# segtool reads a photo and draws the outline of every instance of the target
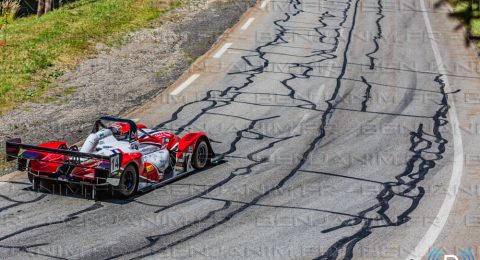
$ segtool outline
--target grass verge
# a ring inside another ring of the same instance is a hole
[[[80,0],[64,6],[40,17],[30,16],[17,19],[12,25],[7,28],[7,46],[0,48],[0,114],[4,113],[26,101],[40,102],[47,101],[42,95],[47,90],[53,87],[56,79],[62,75],[64,70],[73,66],[81,59],[95,52],[95,43],[102,42],[110,45],[120,42],[121,36],[128,32],[144,27],[150,22],[172,9],[182,6],[190,0]]]
[[[474,41],[478,49],[480,50],[480,18],[479,3],[476,1],[472,4],[472,8],[469,8],[469,4],[470,0],[464,1],[466,0],[447,0],[453,8],[455,12],[451,16],[458,18],[467,29],[469,33],[469,38]]]

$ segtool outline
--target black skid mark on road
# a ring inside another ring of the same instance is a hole
[[[0,195],[0,198],[10,202],[17,203],[30,203],[38,201],[38,197],[34,199],[31,201],[22,201],[14,199],[4,195]],[[43,198],[46,196],[41,197]],[[47,194],[42,194],[45,195]],[[1,207],[0,210],[1,212]],[[29,185],[31,185],[30,183]]]
[[[248,120],[251,121],[248,127],[244,129],[240,130],[236,132],[236,136],[234,140],[230,145],[230,146],[229,150],[224,153],[226,155],[230,155],[237,151],[237,145],[241,140],[245,138],[243,133],[248,133],[255,129],[256,125],[260,122],[277,118],[280,116],[271,116],[273,117],[260,118],[262,119]],[[259,134],[261,140],[262,139],[268,136],[266,136],[262,134]],[[221,115],[218,112],[217,115]],[[231,116],[229,115],[224,115],[227,116]]]
[[[260,74],[264,73],[265,69],[269,66],[270,61],[265,57],[267,53],[262,50],[263,48],[288,43],[283,37],[287,29],[283,27],[280,23],[284,23],[289,21],[291,17],[300,14],[303,10],[298,9],[298,5],[302,3],[298,0],[290,0],[290,2],[297,10],[294,14],[285,13],[285,18],[277,20],[273,23],[279,28],[279,31],[274,39],[270,42],[256,48],[255,51],[257,55],[242,56],[242,60],[249,66],[256,66],[248,59],[251,57],[261,58],[262,64],[253,69],[246,71],[230,73],[230,75],[241,74],[247,74],[246,81],[240,86],[230,86],[222,91],[212,90],[207,92],[205,97],[201,100],[188,103],[183,105],[173,113],[171,119],[156,126],[156,128],[161,128],[168,124],[177,120],[179,115],[186,107],[203,102],[210,102],[210,105],[202,110],[194,116],[194,118],[179,128],[176,133],[180,133],[190,125],[192,124],[202,116],[206,114],[212,114],[211,110],[234,103],[236,97],[243,94],[239,91],[250,86],[254,83],[254,79]],[[208,190],[205,192],[209,192],[231,180],[235,175],[233,174],[214,185]],[[233,149],[235,144],[239,142],[243,137],[237,133],[237,138],[233,141],[227,154],[233,153],[236,149]],[[220,101],[216,100],[212,95],[218,91],[220,97],[230,96],[229,100]],[[301,101],[308,102],[309,107],[315,107],[315,104],[306,100]],[[174,204],[176,205],[187,202],[183,200]],[[296,94],[294,92],[289,94],[290,98]],[[222,102],[221,106],[216,105],[220,102]],[[257,120],[251,122],[255,124]],[[165,209],[160,209],[161,211]]]
[[[248,74],[245,82],[240,86],[230,86],[220,92],[220,97],[224,97],[231,93],[232,90],[238,91],[247,87],[254,83],[254,79],[258,74],[262,74],[269,65],[269,60],[265,58],[267,53],[262,51],[263,48],[284,43],[288,43],[283,37],[286,29],[277,23],[281,22],[285,22],[291,19],[291,15],[289,13],[285,13],[286,18],[275,21],[274,23],[279,26],[281,31],[277,34],[274,40],[256,48],[255,51],[258,55],[252,55],[242,56],[242,60],[249,66],[256,66],[248,59],[251,57],[257,57],[263,60],[263,64],[251,70],[233,73],[229,73],[230,75],[241,74]],[[227,101],[222,101],[223,105],[217,106],[219,101],[212,99],[212,94],[219,91],[215,90],[206,91],[206,96],[200,100],[187,103],[183,105],[173,113],[171,119],[156,126],[155,128],[161,128],[168,124],[177,120],[180,113],[186,108],[194,104],[204,102],[208,102],[212,103],[208,107],[201,109],[201,112],[197,113],[190,121],[178,128],[175,134],[180,134],[187,127],[192,124],[205,114],[211,110],[219,108],[231,104]],[[234,100],[240,94],[233,94],[230,100]],[[290,3],[296,2],[300,4],[299,0],[291,0]],[[301,12],[296,11],[295,15]]]
[[[332,60],[337,58],[336,53],[338,49],[340,41],[341,33],[340,31],[344,24],[347,20],[348,16],[348,11],[351,7],[351,1],[347,1],[349,2],[345,2],[346,8],[342,11],[343,15],[340,19],[339,28],[335,28],[333,29],[336,35],[333,37],[328,37],[320,31],[328,28],[328,24],[324,21],[327,19],[333,19],[338,17],[329,13],[328,11],[323,13],[319,18],[320,27],[315,28],[315,31],[321,35],[319,39],[320,43],[332,45],[331,49],[322,50],[318,50],[311,52],[324,58],[315,62],[304,63],[305,66],[310,65],[316,63],[320,63],[328,60]],[[327,42],[326,39],[333,39],[333,42]]]
[[[374,37],[373,40],[374,46],[375,46],[373,51],[365,55],[369,58],[370,66],[370,70],[376,69],[375,68],[375,62],[376,58],[372,56],[377,53],[380,47],[378,41],[383,38],[383,34],[382,30],[381,21],[385,16],[383,13],[383,5],[382,0],[378,0],[377,5],[378,3],[378,10],[377,14],[378,18],[376,21],[377,29],[377,33]]]
[[[273,187],[233,211],[229,213],[219,221],[194,233],[185,238],[175,241],[173,245],[169,246],[165,246],[159,249],[149,249],[148,253],[135,257],[135,259],[150,256],[161,252],[173,246],[194,238],[202,234],[207,231],[224,224],[238,214],[255,205],[261,200],[273,192],[281,188],[296,175],[300,168],[307,162],[307,158],[317,145],[325,136],[325,129],[328,123],[328,119],[334,113],[339,91],[341,86],[341,82],[346,72],[346,69],[348,62],[347,54],[352,40],[353,31],[355,27],[359,4],[360,0],[356,0],[353,18],[352,21],[352,26],[349,31],[347,43],[343,55],[343,64],[341,72],[337,79],[337,83],[334,91],[330,99],[327,100],[328,108],[323,114],[321,118],[321,123],[318,136],[309,144],[307,149],[303,154],[302,158],[298,164],[284,177]],[[208,190],[199,194],[202,197],[211,191],[226,183],[236,176],[232,173],[231,175],[219,183],[213,186]],[[345,10],[345,17],[342,25],[347,19],[346,15],[351,7],[350,1],[349,1]],[[130,251],[116,257],[124,256],[126,254],[138,252],[145,249],[143,246],[141,249]],[[259,56],[265,59],[265,62],[268,66],[268,61],[260,49],[256,49],[260,52]],[[261,162],[255,162],[246,168],[247,170],[254,166],[264,162],[260,161]],[[174,205],[178,205],[192,199],[190,198],[186,200],[174,203]],[[234,89],[237,91],[243,88],[230,87],[225,91],[230,91],[230,89]],[[259,69],[249,71],[251,72],[263,71],[264,67]],[[338,30],[337,38],[341,37]],[[158,212],[165,210],[161,208]],[[269,43],[268,45],[273,45],[273,43]],[[336,43],[340,40],[336,39]],[[150,245],[147,247],[151,247],[154,245]],[[309,71],[308,67],[306,71]]]
[[[171,119],[165,122],[160,124],[155,127],[157,129],[163,128],[169,123],[173,122],[177,120],[180,113],[187,107],[196,104],[205,102],[209,102],[210,104],[208,107],[201,109],[201,112],[197,113],[194,118],[185,124],[179,127],[175,130],[175,134],[179,134],[185,130],[203,115],[209,111],[210,110],[214,109],[219,108],[228,104],[230,102],[213,100],[212,98],[212,94],[218,91],[208,91],[203,99],[197,101],[193,101],[183,105],[173,113]],[[222,103],[221,106],[217,104]]]
[[[326,213],[338,215],[340,216],[355,217],[361,218],[361,217],[346,213],[320,209],[314,208],[299,207],[295,206],[279,205],[274,205],[258,203],[254,205],[251,206],[265,207],[281,209],[285,209],[310,211]],[[248,203],[240,201],[233,200],[227,199],[223,199],[208,197],[200,197],[203,199],[218,201],[228,202],[242,204],[248,204]]]
[[[158,235],[147,237],[147,239],[151,242],[155,243],[156,242],[163,237],[173,234],[186,229],[192,226],[203,222],[209,219],[214,216],[217,213],[227,209],[231,207],[231,202],[227,200],[222,208],[210,211],[207,215],[203,217],[177,229],[170,232]],[[174,243],[178,244],[184,241],[177,241]],[[172,244],[165,247],[170,247],[174,245]]]
[[[6,206],[0,208],[0,212],[19,206],[37,202],[43,199],[47,196],[47,194],[43,194],[29,201],[19,201],[15,200],[3,195],[0,196],[2,198],[9,201],[14,202],[13,204]]]
[[[322,111],[321,122],[318,130],[319,134],[307,147],[299,163],[290,171],[274,186],[265,192],[255,197],[249,202],[230,212],[225,212],[223,217],[218,221],[194,232],[189,236],[175,240],[167,245],[157,245],[158,240],[152,239],[148,245],[132,250],[128,250],[108,259],[123,257],[129,254],[142,254],[133,258],[140,258],[157,254],[171,247],[197,237],[209,230],[222,225],[238,214],[255,205],[264,198],[282,187],[297,174],[298,170],[306,163],[310,154],[324,137],[328,120],[334,112],[342,79],[345,75],[348,62],[347,54],[351,44],[354,29],[360,0],[356,0],[352,25],[349,31],[346,46],[343,52],[343,64],[341,72],[338,77],[334,92],[329,100],[327,100],[328,110]],[[270,63],[264,48],[288,43],[284,37],[288,29],[281,24],[287,22],[295,15],[303,13],[299,10],[293,14],[287,12],[284,19],[277,20],[273,23],[278,27],[277,34],[273,41],[255,49],[256,55],[243,56],[242,58],[245,63],[255,68],[249,70],[229,73],[229,75],[246,75],[246,81],[241,86],[230,86],[221,91],[214,90],[208,91],[206,97],[199,101],[185,104],[176,111],[169,120],[158,125],[158,129],[177,120],[179,114],[187,107],[202,102],[210,102],[209,106],[203,109],[177,131],[178,134],[202,116],[208,114],[213,114],[212,110],[217,109],[218,100],[214,99],[213,92],[220,92],[219,97],[226,97],[230,98],[222,101],[221,106],[227,106],[234,102],[237,97],[242,94],[245,88],[252,86],[257,76],[265,72]],[[310,78],[309,74],[313,69],[309,64],[318,63],[337,58],[336,54],[340,41],[341,34],[339,28],[335,28],[336,35],[332,36],[333,42],[328,43],[334,47],[320,51],[314,51],[319,60],[306,63],[288,63],[304,70],[300,76],[290,75],[289,79],[283,81],[283,86],[289,90],[287,95],[293,101],[303,101],[307,109],[315,110],[316,104],[308,100],[297,98],[294,87],[290,82],[295,79]],[[211,186],[206,190],[196,195],[173,203],[154,212],[159,213],[173,207],[202,197],[232,180],[238,175],[244,175],[252,172],[252,168],[268,161],[266,158],[255,160],[254,155],[271,148],[276,144],[294,137],[290,136],[283,138],[276,138],[265,147],[251,153],[245,158],[253,162],[249,165],[233,170],[229,176]],[[340,21],[340,27],[344,25],[348,18],[348,14],[354,0],[349,0],[343,3],[347,6],[342,11],[343,15],[341,19],[327,12],[322,14],[319,21],[324,21],[330,17]],[[262,119],[252,120],[249,128],[238,131],[235,140],[231,143],[230,148],[227,152],[231,157],[236,150],[236,144],[241,140],[246,140],[244,133],[249,133],[253,130],[255,122]],[[327,37],[317,30],[320,36],[318,41],[327,43]],[[255,67],[250,59],[252,57],[261,60],[260,65]],[[288,1],[297,8],[301,2],[297,0]],[[268,139],[266,135],[257,135],[257,138]],[[328,23],[322,23],[318,28],[326,27]],[[225,211],[227,209],[218,209],[215,214]],[[195,227],[205,223],[200,220]],[[173,232],[167,235],[173,236],[177,233]],[[160,248],[152,248],[156,245]],[[274,95],[278,93],[268,93]]]
[[[278,143],[283,142],[295,137],[298,137],[298,135],[294,135],[296,136],[291,136],[283,138],[276,138],[277,140],[270,143],[265,147],[248,154],[247,156],[248,160],[254,162],[245,167],[237,168],[230,174],[232,174],[236,176],[245,175],[252,173],[254,167],[264,163],[268,162],[268,158],[255,159],[254,157],[255,155],[272,148]]]
[[[356,24],[356,20],[358,11],[358,8],[360,0],[356,0],[355,5],[354,12],[352,20],[352,25],[349,31],[348,37],[345,49],[343,53],[343,63],[341,67],[341,71],[339,75],[336,79],[336,84],[333,92],[329,100],[326,101],[328,106],[324,113],[323,113],[321,122],[322,122],[320,129],[319,142],[325,135],[325,130],[329,119],[333,114],[338,103],[337,100],[344,76],[345,76],[348,63],[348,52],[350,45],[352,41],[353,32]],[[347,17],[348,11],[351,7],[351,1],[348,1],[347,8],[344,12],[345,18],[340,24],[342,27],[345,22]],[[338,28],[337,33],[338,37],[340,37],[340,32]]]
[[[310,102],[304,103],[306,104],[292,105],[272,104],[263,104],[251,102],[241,101],[232,101],[231,103],[245,104],[247,105],[263,107],[270,107],[289,108],[297,108],[307,110],[320,112],[324,112],[325,111],[317,108],[311,108],[315,105],[316,107],[316,104],[314,104]],[[299,99],[295,99],[298,100],[302,100],[300,97]],[[285,95],[283,96],[287,96],[289,95]]]
[[[376,196],[377,203],[357,214],[362,217],[376,215],[375,219],[368,219],[352,218],[345,221],[340,225],[321,231],[325,234],[342,228],[358,226],[359,230],[352,235],[342,238],[329,247],[327,251],[316,259],[337,259],[341,250],[345,250],[345,255],[344,259],[351,259],[353,256],[353,251],[356,244],[371,234],[375,229],[399,226],[406,223],[410,220],[410,215],[418,206],[425,193],[425,189],[420,185],[425,179],[430,170],[434,168],[437,162],[441,160],[446,149],[445,147],[448,142],[442,135],[442,128],[448,124],[447,115],[449,110],[448,99],[448,95],[445,91],[445,84],[441,79],[442,75],[438,75],[434,81],[440,85],[440,90],[442,97],[439,107],[432,118],[433,120],[433,129],[431,134],[424,131],[423,124],[420,124],[416,132],[410,132],[410,150],[413,154],[407,162],[404,171],[395,177],[395,181],[382,184],[383,188]],[[393,219],[387,215],[387,211],[391,208],[399,209],[392,203],[399,197],[410,200],[410,206]]]
[[[74,220],[78,218],[78,215],[96,210],[104,206],[98,202],[84,209],[68,215],[65,219],[59,221],[55,221],[34,225],[30,226],[9,234],[0,237],[0,241],[3,241],[11,237],[43,227],[60,224],[67,223]],[[38,243],[40,244],[17,246],[10,246],[0,245],[0,248],[4,248],[17,249],[21,252],[27,253],[32,255],[46,257],[54,259],[69,259],[67,258],[61,257],[49,254],[46,254],[44,250],[34,251],[31,249],[49,245],[49,243]]]
[[[48,245],[48,243],[39,243],[37,244],[33,244],[17,246],[5,245],[0,245],[0,248],[13,249],[18,249],[20,250],[30,248],[38,247]]]
[[[233,170],[227,177],[213,185],[210,186],[206,189],[200,193],[195,195],[175,202],[161,208],[155,211],[155,213],[159,213],[166,210],[181,204],[191,201],[207,194],[227,183],[239,174],[238,171],[243,170],[246,172],[241,175],[244,175],[251,172],[253,167],[265,162],[264,160],[256,161],[258,160],[253,160],[252,156],[256,154],[274,147],[275,144],[293,137],[287,137],[285,138],[280,138],[270,143],[265,147],[255,151],[246,156],[248,159],[253,161],[253,163],[245,167],[243,167]],[[237,151],[237,144],[243,139],[244,139],[243,135],[244,133],[252,131],[259,122],[275,118],[277,117],[269,117],[256,120],[252,120],[248,127],[240,130],[236,132],[236,136],[234,140],[230,145],[229,150],[224,154],[228,155],[233,153]],[[261,138],[269,138],[269,137],[261,135]]]
[[[19,251],[37,256],[41,256],[53,259],[56,259],[67,260],[67,258],[60,257],[53,255],[32,251],[30,249],[48,245],[50,244],[48,243],[40,243],[38,244],[24,245],[20,246],[16,246],[0,245],[0,248],[11,249],[9,250],[15,249]]]
[[[300,75],[295,73],[289,73],[290,77],[280,82],[289,92],[286,96],[290,97],[293,100],[305,102],[305,104],[293,106],[277,105],[266,105],[243,102],[242,103],[253,105],[262,106],[294,107],[319,111],[316,103],[306,99],[296,97],[296,92],[293,85],[292,87],[288,82],[298,79],[308,79],[312,76],[308,74],[314,70],[311,64],[324,62],[328,60],[332,60],[337,58],[336,52],[338,48],[340,40],[339,39],[341,35],[340,28],[334,28],[336,36],[329,38],[320,31],[328,27],[325,19],[339,18],[327,11],[322,14],[319,19],[320,26],[314,28],[315,32],[319,34],[319,42],[322,43],[332,45],[332,48],[329,49],[312,51],[312,55],[300,56],[304,58],[317,57],[321,57],[321,59],[304,63],[290,63],[292,68],[303,68],[304,70]],[[348,11],[351,7],[350,1],[345,3],[347,7],[342,11],[343,15],[340,19],[339,27],[341,27],[347,20]],[[274,23],[281,29],[277,29],[282,37],[287,32],[287,27],[280,25],[278,21]],[[260,56],[265,62],[264,64],[266,68],[270,62],[264,58],[265,54],[271,54],[271,52],[262,51]],[[257,71],[259,69],[254,69],[250,70],[242,71],[230,73],[230,75],[249,73],[253,71]],[[326,42],[326,39],[333,39],[333,43]],[[268,93],[272,95],[279,95],[276,93]],[[253,66],[250,62],[246,62],[251,66]],[[240,103],[242,102],[231,100],[234,102]],[[286,22],[289,20],[287,19],[281,21]],[[283,43],[288,43],[285,39]],[[263,69],[262,72],[268,72]],[[279,45],[277,44],[270,44],[271,45]],[[279,39],[283,39],[281,36]],[[263,47],[267,47],[268,44]]]
[[[85,213],[93,211],[103,207],[104,206],[100,203],[98,202],[84,209],[68,215],[67,217],[62,220],[43,223],[26,227],[12,233],[5,235],[0,236],[0,241],[3,241],[9,238],[17,235],[23,233],[34,230],[40,228],[53,225],[65,223],[72,221],[78,218],[79,215]]]
[[[367,103],[371,97],[371,91],[372,85],[362,76],[361,78],[364,84],[367,86],[365,92],[364,98],[365,98],[362,102],[362,106],[361,110],[362,112],[366,112],[367,107]]]
[[[347,20],[347,15],[348,11],[351,7],[350,1],[345,3],[347,7],[342,10],[343,16],[339,18],[327,11],[322,14],[319,19],[320,26],[313,28],[319,35],[319,42],[322,43],[332,45],[331,49],[320,50],[312,51],[312,55],[302,56],[295,56],[298,57],[308,58],[315,57],[321,57],[321,59],[304,63],[286,63],[291,64],[291,68],[304,68],[305,70],[299,75],[293,73],[289,73],[290,77],[280,82],[289,92],[288,96],[293,100],[305,102],[308,104],[295,106],[301,108],[308,108],[312,110],[317,110],[317,105],[312,101],[296,97],[296,92],[292,86],[290,86],[288,82],[299,78],[308,79],[312,76],[308,74],[314,70],[313,66],[308,66],[315,63],[320,63],[337,58],[336,52],[338,48],[340,40],[339,39],[341,35],[340,28],[333,28],[337,35],[329,38],[320,31],[327,28],[328,26],[326,19],[338,18],[340,19],[339,27],[342,27]],[[278,37],[273,42],[260,47],[256,50],[261,55],[257,56],[264,60],[264,66],[261,71],[262,73],[267,72],[265,69],[271,62],[265,58],[265,54],[272,54],[272,52],[261,51],[261,49],[270,46],[279,45],[277,39],[282,40],[282,43],[289,43],[282,38],[288,31],[287,26],[283,26],[278,22],[288,22],[290,17],[286,13],[287,19],[274,21],[275,25],[279,27],[278,31],[279,33]],[[243,74],[257,71],[260,69],[257,68],[249,70],[230,73],[230,75]],[[248,65],[253,66],[253,65],[248,59],[244,59]],[[333,43],[326,42],[326,39],[333,39]],[[277,95],[277,93],[268,93],[272,95]],[[246,57],[254,57],[253,56],[243,56]],[[258,104],[251,104],[254,105],[262,105]]]
[[[84,209],[73,213],[68,215],[68,217],[77,217],[77,216],[87,212],[90,212],[104,207],[100,202],[96,202],[96,203]]]
[[[213,210],[209,212],[203,217],[192,222],[187,225],[182,226],[172,231],[158,235],[150,236],[145,238],[150,242],[148,244],[142,247],[135,250],[135,252],[147,249],[153,246],[161,239],[168,236],[185,230],[195,225],[201,224],[201,223],[210,219],[220,212],[227,209],[231,207],[231,202],[225,202],[223,208]],[[183,239],[175,241],[157,250],[163,251],[171,247],[186,241],[190,239],[188,236]],[[115,259],[123,256],[128,253],[123,253],[105,258],[103,259],[106,260]],[[138,259],[142,257],[136,257],[131,259]],[[129,252],[130,254],[134,252]]]
[[[235,98],[243,93],[240,91],[254,83],[254,78],[259,74],[263,74],[271,62],[265,57],[267,53],[263,49],[267,47],[279,45],[285,43],[289,43],[283,37],[287,29],[281,23],[285,23],[289,21],[291,17],[302,12],[298,11],[293,14],[285,13],[285,18],[277,20],[273,23],[279,28],[277,34],[274,40],[256,48],[257,55],[242,56],[243,61],[250,66],[255,66],[250,60],[250,56],[259,58],[263,61],[262,65],[250,70],[230,73],[228,75],[247,74],[246,82],[239,87],[231,86],[220,92],[220,97],[231,95],[230,101],[222,101],[228,104],[236,102]],[[171,119],[158,125],[157,128],[163,127],[167,124],[173,122],[178,119],[178,114],[190,105],[204,101],[212,102],[212,105],[204,109],[191,120],[180,128],[178,132],[180,132],[195,121],[201,116],[205,114],[214,114],[210,110],[218,108],[215,104],[219,101],[212,98],[212,92],[219,92],[216,90],[212,91],[208,91],[206,97],[201,100],[185,104],[172,114]],[[315,54],[323,58],[317,61],[317,63],[336,58],[335,52],[337,51],[341,36],[339,28],[335,28],[336,34],[334,38],[334,46],[330,49],[319,52]],[[288,79],[281,82],[290,92],[286,95],[295,100],[306,102],[308,103],[297,107],[309,106],[311,110],[316,110],[316,104],[308,100],[295,98],[295,91],[292,87],[288,85],[288,81],[298,78],[295,74]],[[337,17],[325,11],[319,19],[321,25],[315,29],[320,35],[319,41],[323,43],[326,38],[319,30],[329,25],[323,21],[329,18]],[[342,10],[343,16],[338,26],[342,27],[347,20],[348,11],[351,7],[351,1],[347,1],[345,10]],[[231,180],[234,176],[231,175],[215,185],[212,185],[210,189],[199,195],[202,196],[224,184]],[[304,67],[305,70],[302,74],[304,78],[309,78],[308,73],[314,69],[309,66],[296,63],[292,66]],[[237,137],[232,144],[230,150],[225,153],[230,154],[237,149],[232,149],[232,145],[240,140],[242,137],[237,135]],[[183,200],[173,204],[172,206],[187,202],[192,199]],[[290,0],[290,3],[300,4],[300,0]],[[341,78],[345,73],[346,61],[343,68]],[[168,206],[157,211],[155,213],[168,209]],[[257,164],[264,163],[265,161],[254,163]],[[328,113],[334,112],[331,109]],[[336,94],[332,99],[336,99]],[[277,95],[275,92],[270,94]],[[250,172],[252,169],[246,169]],[[293,5],[297,8],[299,6]]]
[[[28,253],[37,256],[46,257],[51,259],[68,260],[70,259],[53,255],[39,252],[33,251],[29,248],[24,248],[26,249],[19,249],[22,251],[26,253]]]
[[[232,103],[246,104],[254,106],[273,107],[293,108],[306,109],[312,111],[320,112],[324,112],[325,111],[318,108],[317,109],[317,104],[314,103],[308,100],[300,98],[295,98],[295,100],[300,101],[304,101],[304,104],[294,105],[271,104],[261,104],[252,102],[238,101],[232,101]],[[287,94],[270,93],[250,92],[235,92],[237,93],[244,94],[261,95],[265,95],[283,97],[291,97],[291,93]],[[290,86],[286,86],[287,88]]]
[[[29,249],[43,246],[49,245],[49,243],[39,243],[37,244],[19,245],[18,246],[4,245],[0,245],[0,248],[4,249],[8,249],[11,250],[15,249],[22,252],[31,253],[29,250]],[[57,257],[56,256],[46,255],[42,255],[48,257],[57,259]]]
[[[132,198],[130,199],[125,200],[130,203],[134,203],[145,206],[153,207],[158,209],[159,208],[165,207],[166,206],[150,203],[148,203],[136,200]],[[171,183],[170,185],[172,185]]]

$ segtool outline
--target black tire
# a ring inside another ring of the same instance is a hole
[[[30,170],[31,162],[28,162],[25,168],[26,172],[27,170],[27,175],[30,182],[31,184],[35,183],[33,181],[35,178],[34,174],[30,172]],[[20,164],[20,161],[19,162]]]
[[[31,172],[27,172],[28,178],[31,184],[32,183],[33,185],[33,181],[35,177],[34,176]]]
[[[138,188],[139,180],[139,175],[135,166],[133,165],[128,165],[124,170],[121,176],[119,185],[117,190],[118,194],[122,197],[129,197],[135,194]]]
[[[202,138],[203,139],[198,140],[192,157],[192,165],[196,170],[202,169],[208,164],[209,158],[209,150],[207,142]]]
[[[176,155],[174,153],[170,153],[169,156],[169,165],[167,169],[172,171],[173,173],[176,163]]]
[[[166,169],[164,173],[163,179],[160,181],[163,181],[169,179],[173,177],[176,162],[176,158],[174,154],[175,153],[170,153],[169,156],[169,165]]]
[[[29,180],[32,185],[32,189],[36,191],[38,191],[40,187],[40,182],[41,180],[39,178],[35,177],[35,175],[30,172],[27,172],[27,175]]]
[[[28,170],[29,168],[30,170],[30,161],[28,164],[27,171],[28,180],[29,180],[32,185],[32,189],[35,191],[39,191],[40,189],[40,182],[41,180],[39,178],[35,177],[35,175]]]

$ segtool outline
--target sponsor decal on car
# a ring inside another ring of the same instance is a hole
[[[151,172],[155,170],[154,169],[153,165],[148,165],[146,168],[147,172]]]

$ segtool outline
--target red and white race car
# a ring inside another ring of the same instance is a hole
[[[7,161],[18,159],[18,169],[27,172],[34,189],[38,189],[40,180],[51,180],[64,183],[92,186],[92,196],[95,197],[96,190],[100,187],[112,187],[120,196],[127,197],[132,195],[139,189],[153,188],[179,178],[191,172],[205,168],[210,163],[218,161],[222,158],[214,154],[209,138],[203,132],[195,132],[189,133],[181,138],[170,132],[148,129],[145,125],[137,124],[131,120],[108,117],[103,117],[95,122],[92,132],[81,147],[74,146],[68,146],[66,142],[49,142],[40,144],[36,146],[22,144],[20,138],[8,140],[6,144]]]

